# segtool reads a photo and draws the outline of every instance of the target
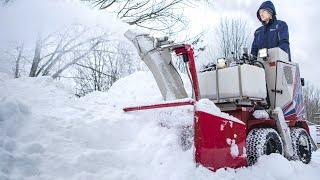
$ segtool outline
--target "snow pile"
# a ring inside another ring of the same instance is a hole
[[[148,105],[163,102],[163,98],[151,72],[149,71],[139,71],[126,77],[122,78],[115,82],[112,86],[108,91],[108,93],[98,92],[93,92],[82,98],[89,101],[93,101],[101,103],[107,103],[110,105],[120,108],[131,106],[142,105]],[[192,92],[191,88],[191,84],[187,75],[181,73],[181,77],[184,83],[184,86],[189,96],[191,96]],[[177,100],[180,101],[185,101],[183,100]]]
[[[214,114],[215,115],[232,121],[235,122],[242,124],[245,124],[242,121],[226,113],[221,112],[221,111],[213,102],[208,99],[201,99],[200,101],[196,103],[196,110],[199,111],[205,112],[210,114]]]
[[[122,112],[120,104],[140,90],[146,93],[139,98],[152,100],[153,96],[160,97],[159,91],[154,87],[147,84],[153,82],[151,74],[140,72],[121,80],[112,88],[110,93],[94,93],[85,98],[77,99],[68,89],[48,78],[31,78],[9,79],[0,84],[0,99],[7,99],[1,101],[1,127],[15,134],[1,134],[1,174],[0,179],[11,178],[52,179],[148,179],[153,174],[159,173],[159,179],[167,178],[167,172],[175,166],[188,166],[193,169],[193,150],[183,151],[179,137],[183,126],[193,121],[192,110],[191,106],[184,109],[150,112],[126,113]],[[143,82],[140,89],[136,89],[134,82],[129,87],[131,81],[139,83],[139,79]],[[174,179],[186,178],[187,174],[173,175]],[[28,117],[22,123],[16,123],[21,117]],[[3,122],[14,124],[6,127]],[[16,101],[9,97],[16,97]],[[150,171],[145,171],[146,167]]]
[[[9,75],[5,73],[1,72],[0,73],[0,83],[4,83],[6,80],[10,79]]]
[[[108,94],[108,99],[112,100],[112,102],[120,107],[124,107],[125,106],[150,103],[150,102],[155,103],[161,101],[162,101],[162,97],[155,81],[151,73],[152,72],[145,72],[141,71],[135,73],[120,80],[114,83],[112,87],[109,89]],[[129,87],[133,87],[134,88],[129,88]],[[144,98],[147,97],[149,98]]]
[[[154,81],[150,73],[139,72],[120,80],[106,93],[93,93],[83,98],[78,98],[67,88],[49,78],[26,78],[14,79],[0,78],[0,173],[0,179],[53,180],[51,179],[68,180],[92,179],[97,180],[112,179],[116,180],[127,179],[147,180],[152,179],[184,179],[188,180],[201,179],[297,179],[318,179],[318,174],[320,167],[320,152],[316,153],[310,165],[305,165],[299,162],[290,162],[278,155],[273,155],[261,158],[256,166],[236,170],[230,169],[221,169],[214,173],[201,166],[196,167],[193,161],[193,147],[191,143],[184,150],[180,145],[191,140],[181,139],[179,134],[188,132],[188,125],[193,122],[192,106],[187,106],[183,108],[172,108],[125,113],[120,109],[126,99],[132,103],[137,102],[152,103],[160,98],[160,91],[153,85]]]
[[[255,110],[253,114],[253,116],[257,119],[269,119],[270,118],[269,115],[266,110]]]
[[[230,144],[230,152],[233,158],[235,158],[239,156],[239,150],[238,146],[235,142],[235,139],[233,139],[227,138],[226,141],[229,146]]]
[[[1,135],[10,137],[15,136],[18,130],[18,129],[28,117],[30,115],[30,111],[23,101],[20,100],[13,97],[7,96],[3,96],[5,97],[1,97],[0,102],[1,102],[0,107],[0,124],[1,122],[0,131]]]

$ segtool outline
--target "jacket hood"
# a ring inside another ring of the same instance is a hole
[[[270,1],[266,1],[264,2],[263,2],[257,11],[257,18],[258,18],[260,22],[262,22],[259,14],[259,10],[262,9],[268,9],[268,8],[272,10],[273,10],[274,14],[273,15],[273,19],[276,15],[276,10],[274,4]]]

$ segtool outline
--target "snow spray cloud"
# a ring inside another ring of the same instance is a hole
[[[90,27],[94,27],[98,26],[103,28],[105,32],[117,33],[121,39],[124,32],[127,28],[127,25],[118,20],[115,16],[105,11],[101,11],[96,9],[92,9],[79,1],[55,0],[17,0],[7,5],[0,7],[0,25],[1,29],[0,38],[0,47],[6,47],[8,42],[32,42],[40,35],[44,37],[48,34],[61,30],[71,25],[78,24]]]

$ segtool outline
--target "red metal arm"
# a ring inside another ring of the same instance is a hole
[[[198,81],[196,69],[194,57],[194,52],[192,47],[190,46],[192,45],[185,44],[184,46],[175,48],[174,50],[177,56],[185,56],[183,57],[188,59],[183,59],[188,61],[189,70],[191,74],[192,81],[192,85],[195,95],[195,99],[197,102],[200,98],[200,94]]]
[[[194,105],[194,101],[193,100],[189,100],[187,101],[177,102],[173,102],[158,104],[149,105],[139,106],[131,107],[127,107],[123,109],[126,112],[142,110],[155,109],[162,108],[173,107],[189,105]]]

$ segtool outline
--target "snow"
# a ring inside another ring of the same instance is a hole
[[[163,171],[162,179],[168,169],[172,167],[173,162],[180,160],[181,164],[188,163],[192,167],[192,149],[186,153],[182,153],[177,134],[181,129],[171,127],[186,123],[193,121],[191,106],[173,112],[169,111],[147,112],[140,112],[135,115],[121,111],[123,100],[135,101],[134,95],[140,94],[141,99],[146,98],[152,100],[154,94],[160,95],[156,87],[147,86],[153,82],[151,73],[140,72],[119,81],[111,88],[109,93],[93,93],[81,99],[74,97],[70,91],[49,78],[23,78],[15,80],[10,79],[0,84],[1,99],[1,107],[8,107],[5,109],[1,108],[1,127],[6,128],[10,125],[2,126],[6,124],[16,124],[11,127],[15,130],[16,134],[2,134],[1,139],[4,144],[1,148],[1,163],[1,169],[10,166],[6,171],[2,171],[3,176],[7,175],[13,178],[38,176],[36,179],[79,179],[83,178],[102,179],[106,177],[113,179],[147,179],[152,171]],[[133,77],[145,79],[140,88],[136,88],[138,80]],[[145,166],[150,166],[150,172],[144,172]],[[189,118],[184,116],[185,111],[189,112]],[[22,116],[30,117],[22,122]],[[164,157],[170,153],[175,156]],[[169,126],[160,128],[165,123]],[[177,119],[167,119],[172,116]],[[158,165],[163,163],[163,169]],[[20,124],[14,121],[21,120]],[[183,121],[179,124],[179,118]],[[29,112],[23,109],[29,109]]]
[[[268,113],[264,110],[255,110],[253,114],[253,116],[257,119],[269,119],[270,118]]]
[[[235,142],[235,139],[233,139],[227,138],[226,141],[229,146],[230,144],[230,153],[233,158],[235,158],[239,156],[239,150],[238,146]]]
[[[319,130],[317,133],[317,129],[320,129],[320,126],[318,125],[309,125],[310,136],[311,136],[316,144],[320,144],[320,135]]]
[[[133,105],[137,105],[144,104],[152,102],[155,103],[161,101],[162,101],[162,97],[159,90],[158,91],[157,85],[151,73],[152,72],[145,72],[141,71],[135,73],[120,80],[114,83],[112,87],[109,89],[108,94],[108,98],[113,101],[114,105],[121,107]],[[147,98],[141,98],[143,97],[149,97]],[[134,87],[132,88],[127,88],[129,87]]]
[[[196,104],[196,110],[199,111],[205,112],[211,114],[227,119],[233,122],[238,122],[236,123],[245,124],[242,121],[226,113],[221,112],[221,111],[213,102],[208,99],[200,99]],[[224,127],[221,127],[221,129],[222,131]]]
[[[82,180],[89,179],[100,180],[108,179],[113,180],[186,179],[216,179],[220,180],[235,179],[318,179],[318,173],[320,169],[320,151],[314,153],[311,163],[307,165],[297,162],[289,161],[277,154],[261,157],[256,165],[247,168],[231,169],[219,169],[215,173],[201,166],[197,167],[194,162],[194,149],[192,139],[193,106],[188,106],[126,113],[122,111],[122,107],[164,102],[151,72],[137,72],[116,82],[108,92],[94,92],[82,98],[77,98],[69,87],[48,77],[28,78],[13,79],[1,72],[12,68],[7,63],[7,59],[1,59],[0,76],[0,180]],[[77,1],[53,0],[33,0],[25,1],[21,0],[14,6],[10,6],[6,8],[0,7],[0,26],[2,27],[0,35],[0,47],[7,47],[11,42],[22,41],[32,44],[39,34],[44,36],[71,25],[80,24],[90,27],[97,26],[101,27],[104,31],[112,34],[114,38],[122,38],[127,26],[106,12],[90,9]],[[238,119],[221,112],[211,101],[205,99],[197,103],[196,109],[241,123]],[[238,147],[233,140],[229,138],[230,153],[236,157],[239,152]],[[190,97],[191,86],[186,76],[181,76]],[[185,134],[185,139],[181,139],[181,134]]]
[[[0,90],[0,179],[18,179],[47,180],[56,179],[63,180],[96,179],[160,179],[216,179],[220,180],[233,179],[318,179],[318,173],[320,169],[320,152],[315,152],[311,164],[307,165],[297,162],[289,161],[279,155],[274,155],[261,157],[257,164],[251,167],[235,169],[220,169],[214,173],[201,166],[196,167],[193,161],[193,146],[187,150],[180,147],[181,141],[179,136],[185,128],[193,122],[192,106],[186,106],[182,108],[171,108],[125,113],[121,109],[126,100],[131,103],[137,102],[152,103],[160,99],[160,93],[154,84],[151,72],[138,72],[125,78],[121,79],[107,92],[96,92],[82,98],[75,97],[70,89],[48,77],[11,79],[1,75]],[[230,138],[230,150],[235,156],[237,153],[237,147]]]

